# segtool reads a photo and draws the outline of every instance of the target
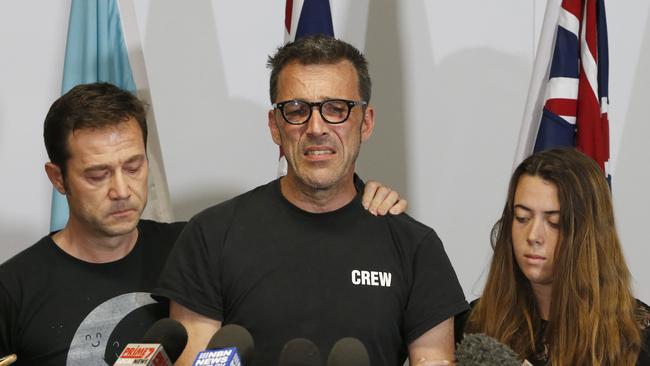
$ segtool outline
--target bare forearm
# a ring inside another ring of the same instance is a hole
[[[175,363],[175,366],[190,366],[193,362],[198,352],[205,350],[210,339],[215,332],[220,329],[221,322],[198,314],[172,301],[170,308],[170,317],[180,322],[186,328],[188,335],[188,342],[183,352],[179,358]]]
[[[453,317],[444,321],[428,331],[409,345],[409,356],[410,364],[414,366],[442,365],[449,364],[454,360],[454,340]]]

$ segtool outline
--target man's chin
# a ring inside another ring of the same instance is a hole
[[[291,163],[289,163],[289,171],[287,175],[289,177],[293,177],[297,183],[315,190],[328,190],[334,188],[343,183],[346,177],[346,169],[337,164],[330,164],[319,166],[304,164],[298,164],[298,166],[294,168],[291,167]]]
[[[341,177],[328,174],[309,174],[302,177],[299,176],[299,178],[302,182],[306,186],[316,190],[327,190],[331,189],[341,182]]]
[[[100,230],[108,236],[114,237],[119,236],[130,234],[137,228],[138,220],[128,220],[130,221],[125,221],[105,223],[101,225]]]

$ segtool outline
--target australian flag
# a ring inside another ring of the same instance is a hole
[[[329,0],[286,0],[285,11],[285,43],[291,42],[302,37],[310,35],[319,34],[328,35],[333,37],[334,34],[331,11]],[[278,170],[278,176],[286,175],[287,169],[287,162],[281,147],[280,152]]]
[[[319,34],[334,36],[333,25],[329,0],[287,0],[285,8],[285,25],[286,35],[285,42],[290,42],[305,36]]]
[[[608,98],[608,55],[607,32],[604,0],[563,0],[559,15],[554,50],[548,80],[547,91],[540,124],[534,146],[534,152],[558,146],[573,146],[594,159],[608,176],[609,147]]]

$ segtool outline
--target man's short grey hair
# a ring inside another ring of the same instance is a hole
[[[369,103],[371,95],[371,79],[369,75],[366,58],[358,49],[346,42],[324,35],[313,35],[304,37],[278,48],[274,56],[269,56],[267,66],[271,69],[270,84],[270,98],[272,103],[278,102],[276,99],[278,91],[277,89],[278,77],[282,69],[288,64],[296,61],[303,65],[324,64],[333,64],[343,60],[347,60],[351,62],[357,71],[359,92],[361,99]]]

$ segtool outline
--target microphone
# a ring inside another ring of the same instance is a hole
[[[145,334],[142,339],[142,343],[131,343],[126,346],[113,366],[124,365],[155,366],[172,366],[184,349],[188,338],[186,330],[182,324],[170,318],[163,318],[154,323]]]
[[[370,366],[370,360],[366,348],[360,340],[350,337],[345,337],[336,342],[329,354],[327,362],[327,366]]]
[[[521,366],[522,362],[518,360],[517,355],[511,348],[495,339],[484,334],[479,333],[475,334],[467,334],[459,344],[455,354],[459,366]]]
[[[241,326],[234,324],[229,324],[222,327],[216,332],[208,343],[205,351],[199,352],[192,366],[245,366],[250,365],[253,357],[254,343],[252,336],[246,329]]]
[[[321,360],[319,351],[316,345],[308,339],[302,338],[297,338],[291,340],[285,344],[281,352],[278,366],[321,366]]]
[[[154,323],[145,334],[142,339],[142,343],[161,344],[170,360],[173,364],[180,357],[187,343],[188,335],[184,326],[179,322],[170,318],[163,318]]]

